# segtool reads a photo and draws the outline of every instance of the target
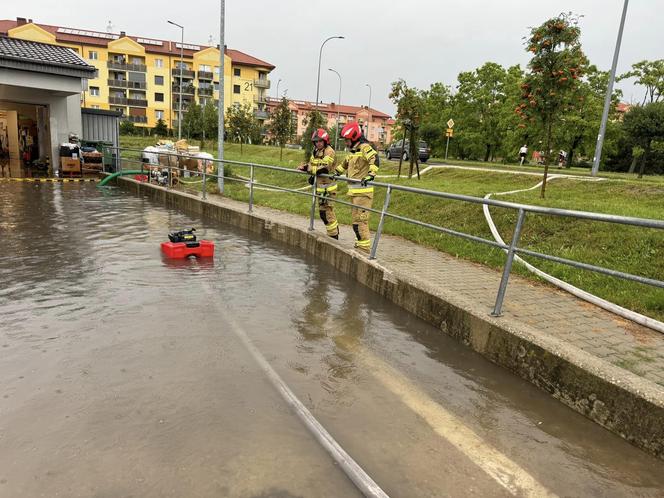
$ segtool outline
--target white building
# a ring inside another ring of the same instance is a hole
[[[59,143],[68,141],[70,133],[82,134],[80,94],[87,86],[87,79],[94,77],[96,69],[88,64],[69,48],[4,37],[0,37],[0,168],[0,176],[22,177],[30,175],[33,168],[48,163],[50,175],[53,171],[53,166],[57,168]]]

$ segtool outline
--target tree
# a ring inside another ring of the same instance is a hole
[[[577,87],[570,94],[564,109],[560,130],[557,137],[559,142],[567,151],[566,167],[571,167],[576,152],[588,146],[588,153],[593,154],[603,109],[605,94],[608,84],[609,72],[600,71],[594,66],[589,66],[586,71],[586,75],[581,79]],[[621,90],[613,90],[610,119],[616,114],[616,105],[620,102]]]
[[[201,123],[200,127],[203,141],[207,138],[216,138],[218,134],[218,110],[212,99],[209,99],[202,108],[200,117]]]
[[[156,123],[155,127],[153,129],[153,133],[159,136],[163,137],[168,135],[168,130],[167,126],[165,122],[162,118],[159,118]]]
[[[458,77],[459,84],[456,98],[457,104],[456,108],[459,114],[458,120],[463,122],[464,129],[468,133],[473,133],[483,142],[484,160],[486,162],[495,157],[496,151],[503,141],[505,131],[500,125],[501,110],[506,98],[505,84],[508,72],[500,65],[492,62],[488,62],[474,71],[460,73]]]
[[[656,102],[645,106],[637,106],[631,109],[626,115],[624,119],[624,128],[627,135],[636,146],[642,148],[635,150],[640,152],[640,164],[638,177],[642,178],[647,163],[654,148],[659,149],[664,138],[664,102]]]
[[[423,100],[423,112],[421,134],[422,137],[437,154],[442,154],[445,148],[445,142],[444,133],[447,127],[446,122],[451,118],[457,118],[453,116],[452,107],[453,100],[451,88],[447,85],[438,82],[432,84],[428,90],[424,90],[420,93]]]
[[[229,139],[240,143],[241,147],[241,155],[243,152],[243,143],[250,141],[252,133],[256,126],[256,121],[254,117],[252,106],[248,103],[240,105],[234,105],[229,108],[227,112],[227,135]]]
[[[419,157],[418,145],[419,141],[419,132],[422,119],[424,112],[424,100],[420,92],[413,88],[408,87],[406,82],[401,78],[397,81],[392,83],[392,88],[389,97],[397,107],[397,121],[408,136],[409,142],[409,152],[408,154],[410,163],[409,172],[409,178],[412,177],[414,163]]]
[[[128,120],[122,120],[119,127],[120,130],[120,134],[125,135],[132,135],[136,134],[137,131],[135,126],[134,123]]]
[[[641,61],[632,65],[632,70],[622,75],[617,79],[621,80],[632,77],[636,78],[636,83],[645,87],[646,91],[644,97],[643,104],[658,102],[664,97],[664,59],[653,61]]]
[[[313,146],[311,139],[314,131],[319,128],[325,128],[327,123],[325,118],[319,110],[314,109],[305,117],[306,128],[301,138],[301,144],[304,150],[305,160],[308,160],[312,154]]]
[[[200,137],[202,133],[201,120],[202,111],[200,106],[196,103],[192,102],[184,114],[182,121],[182,130],[188,139]]]
[[[580,29],[578,25],[578,17],[570,12],[548,20],[538,27],[532,28],[526,44],[528,49],[533,55],[528,65],[529,71],[522,86],[523,92],[522,97],[523,101],[515,112],[525,120],[534,123],[539,121],[544,132],[545,154],[545,167],[540,197],[545,197],[546,183],[551,155],[552,137],[555,125],[560,121],[564,108],[568,104],[570,95],[576,91],[587,66],[587,60],[580,45]],[[519,125],[526,129],[526,123]]]
[[[278,106],[271,112],[269,130],[272,135],[280,147],[280,160],[283,160],[283,149],[286,143],[292,138],[293,130],[292,113],[289,106],[289,100],[284,96]]]

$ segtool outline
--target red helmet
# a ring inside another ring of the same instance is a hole
[[[360,138],[362,134],[361,128],[357,122],[352,122],[347,124],[342,128],[341,133],[341,137],[344,139],[348,139],[352,142],[357,142]]]
[[[320,128],[316,129],[313,134],[311,139],[314,143],[320,140],[324,141],[327,146],[329,143],[329,135],[324,129]]]

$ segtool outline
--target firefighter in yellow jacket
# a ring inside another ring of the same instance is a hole
[[[309,172],[312,175],[310,179],[311,184],[316,184],[316,192],[319,197],[319,215],[325,226],[328,235],[333,238],[338,239],[339,232],[338,223],[334,209],[333,201],[336,197],[337,184],[333,179],[327,176],[318,176],[321,175],[333,175],[335,163],[335,151],[329,144],[329,135],[324,129],[320,128],[312,134],[312,140],[314,147],[311,157],[308,163],[301,166],[300,170]]]
[[[368,223],[369,219],[369,210],[372,206],[374,187],[368,183],[374,180],[378,170],[378,156],[376,151],[363,135],[358,122],[352,122],[345,125],[341,131],[341,137],[345,139],[349,152],[341,165],[337,166],[336,171],[338,175],[345,173],[349,179],[360,180],[356,182],[348,182],[348,194],[353,206],[351,210],[353,229],[357,239],[355,247],[362,252],[369,253],[371,244],[370,232]]]

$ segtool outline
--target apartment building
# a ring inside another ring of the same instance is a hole
[[[290,100],[289,104],[296,126],[297,140],[301,139],[307,125],[306,120],[309,113],[315,109],[322,113],[327,121],[326,128],[331,129],[335,126],[338,118],[340,127],[351,121],[359,122],[367,139],[378,146],[383,146],[392,142],[392,129],[395,123],[390,115],[366,106],[353,106],[322,102],[317,105],[313,102],[296,100]],[[272,111],[279,104],[280,100],[275,98],[267,98],[267,105],[268,111]]]
[[[170,128],[177,127],[179,102],[181,94],[183,113],[193,101],[202,105],[209,101],[218,103],[219,91],[220,53],[218,47],[176,42],[120,33],[112,33],[34,23],[31,19],[18,18],[14,20],[0,20],[0,36],[39,42],[71,48],[98,71],[81,96],[81,106],[95,109],[108,109],[122,112],[125,117],[139,127],[154,127],[158,119],[163,119]],[[255,115],[259,120],[267,120],[267,91],[270,87],[269,74],[275,66],[238,50],[225,48],[224,96],[226,108],[236,104],[248,103],[253,107]]]

